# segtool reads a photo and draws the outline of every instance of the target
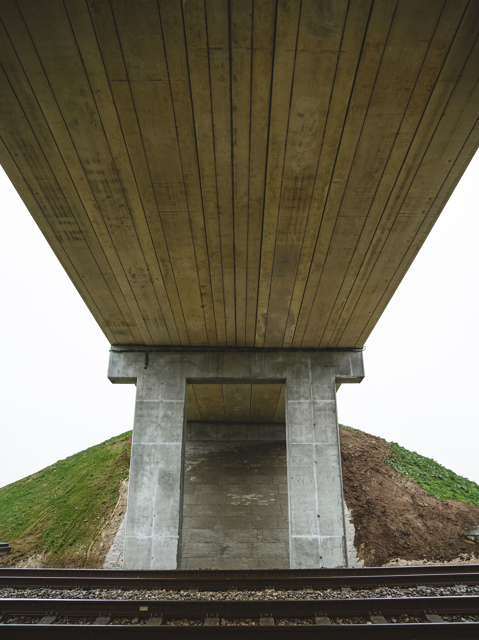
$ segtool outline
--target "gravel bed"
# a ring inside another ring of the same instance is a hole
[[[200,591],[194,590],[173,590],[167,589],[151,590],[93,589],[60,589],[32,588],[26,589],[4,588],[0,589],[0,599],[5,598],[85,599],[124,600],[179,600],[186,601],[190,600],[205,601],[278,600],[319,600],[342,599],[415,597],[454,596],[479,595],[479,586],[456,585],[449,587],[426,587],[422,586],[406,588],[396,587],[383,587],[371,589],[331,589],[277,590],[273,589],[257,590]]]
[[[259,619],[241,618],[221,618],[218,625],[225,626],[259,626]]]
[[[108,623],[111,625],[141,625],[146,626],[148,619],[146,618],[140,618],[136,617],[132,618],[127,618],[122,617],[118,618],[114,618]]]
[[[36,624],[41,620],[41,616],[34,617],[28,616],[8,616],[3,624]]]
[[[89,616],[91,617],[85,616],[81,617],[63,616],[59,616],[53,624],[58,624],[62,625],[64,624],[87,625],[91,625],[96,620],[97,616]]]
[[[339,625],[358,624],[371,624],[371,621],[367,617],[361,616],[339,617],[335,617],[330,617],[331,624]]]
[[[448,622],[479,622],[479,615],[445,615],[441,615],[442,619]]]
[[[423,623],[430,624],[424,615],[400,614],[402,615],[388,616],[384,616],[388,623]],[[446,622],[479,622],[479,615],[469,614],[455,615],[441,614],[440,617]]]
[[[401,615],[390,616],[386,615],[385,618],[388,623],[428,623],[428,622],[424,615],[418,614],[420,615],[408,614],[399,614]]]
[[[275,618],[275,626],[293,626],[310,625],[314,625],[314,618]]]

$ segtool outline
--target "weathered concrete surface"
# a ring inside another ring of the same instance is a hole
[[[124,517],[121,522],[113,542],[107,554],[103,567],[105,569],[124,569],[124,550],[126,526],[126,517]]]
[[[121,522],[113,543],[107,555],[104,565],[104,569],[124,569],[123,559],[124,551],[126,516]],[[211,562],[211,558],[196,562],[194,557],[188,558],[183,555],[180,568],[203,568],[207,567],[220,568],[220,563],[225,568],[250,568],[243,558],[232,557],[223,559],[221,563],[214,558],[214,563]],[[346,507],[346,520],[348,563],[350,567],[364,567],[364,561],[359,559],[354,545],[355,529],[350,519],[349,512]],[[259,568],[280,567],[289,567],[289,546],[284,558],[272,557],[260,557]],[[189,527],[187,507],[189,501],[188,496],[188,489],[186,489],[186,496],[184,505],[183,536],[184,544],[192,538],[191,534],[194,529]],[[226,544],[234,528],[219,527],[217,522],[213,522],[216,529],[207,540],[212,541],[214,536],[218,536],[218,531],[225,530],[224,540]],[[254,522],[252,528],[252,538],[254,539],[256,531],[258,541],[267,535],[268,529],[259,527],[259,522]],[[190,469],[185,475],[185,486],[188,487],[189,473],[196,473],[196,465],[189,465],[189,448],[187,443],[185,459],[186,468]],[[285,534],[286,543],[288,543],[287,529],[275,529],[274,533]],[[280,466],[276,467],[278,476],[283,472],[286,478],[286,463],[283,470]],[[240,490],[244,492],[249,489],[248,485],[241,485]],[[256,565],[254,558],[250,563],[254,569]],[[262,483],[258,488],[264,490],[266,484]],[[252,494],[242,494],[242,498],[250,495],[255,498]],[[280,503],[284,494],[280,492]],[[221,513],[221,506],[218,506],[218,512]],[[274,447],[279,443],[273,442]],[[202,491],[197,494],[203,495]],[[241,534],[244,535],[244,528]]]
[[[146,374],[138,377],[131,459],[124,559],[125,569],[140,569],[151,568],[174,569],[178,567],[178,556],[181,531],[180,520],[181,513],[185,418],[185,394],[186,382],[181,378],[170,379],[166,376]]]
[[[187,441],[212,441],[216,440],[225,441],[285,441],[285,424],[225,423],[217,423],[187,422]]]
[[[186,385],[217,382],[254,383],[286,383],[286,425],[290,566],[294,568],[346,566],[347,561],[345,521],[335,387],[336,383],[359,382],[364,378],[362,352],[287,352],[283,351],[219,352],[143,352],[113,348],[110,357],[109,377],[112,382],[136,383],[138,388],[133,437],[125,551],[125,569],[178,568],[181,533],[183,463],[186,422]]]
[[[0,162],[110,343],[196,346],[347,347],[363,346],[479,145],[479,1],[354,1],[255,2],[220,2],[99,0],[95,1],[4,0],[0,1]],[[3,304],[13,315],[19,309]]]
[[[479,525],[475,526],[465,530],[465,534],[468,539],[477,543],[479,543]]]
[[[348,559],[348,567],[364,567],[364,560],[360,560],[358,556],[357,551],[354,544],[355,534],[355,528],[350,515],[349,510],[345,502],[344,506],[345,508],[346,538],[347,549]]]
[[[265,424],[285,424],[285,384],[279,384],[190,384],[187,391],[187,404],[188,420],[192,422],[213,423],[231,423],[244,424],[248,423]]]
[[[236,569],[289,568],[288,499],[286,464],[286,444],[283,436],[283,441],[189,441],[186,446],[183,518],[183,540],[181,560],[181,569]]]

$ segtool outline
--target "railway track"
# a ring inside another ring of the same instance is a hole
[[[115,581],[117,590],[128,584],[128,589],[148,589],[151,583],[156,590],[177,590],[188,584],[184,599],[154,599],[95,599],[90,592],[86,598],[10,597],[0,598],[0,638],[99,638],[177,638],[182,637],[209,638],[214,637],[245,638],[273,637],[278,638],[369,638],[406,639],[479,638],[479,595],[412,597],[356,597],[353,579],[380,582],[395,578],[394,586],[402,586],[406,578],[416,585],[479,584],[479,566],[462,566],[410,567],[321,570],[128,572],[124,571],[0,569],[0,580],[9,582],[9,589],[24,589],[24,580],[36,580],[34,591],[41,585],[44,592],[67,584],[81,590],[103,589],[103,581]],[[301,591],[315,580],[328,584],[335,580],[340,581],[333,587],[348,594],[342,599],[316,597]],[[268,597],[252,599],[227,599],[227,589],[247,590],[258,587],[259,582]],[[293,599],[270,599],[278,588],[299,589]],[[210,590],[212,584],[228,585],[205,600],[195,596],[196,592]]]
[[[385,632],[389,638],[479,638],[479,622],[446,622],[445,618],[464,615],[479,614],[479,596],[453,597],[330,600],[326,601],[243,601],[239,602],[209,601],[163,601],[8,599],[1,601],[4,625],[0,631],[2,638],[29,637],[41,638],[72,637],[105,638],[162,637],[171,638],[188,635],[200,638],[220,635],[225,632],[224,623],[233,620],[238,622],[247,621],[247,626],[228,626],[229,637],[264,637],[264,633],[277,637],[312,637],[320,631],[322,638],[384,638]],[[277,622],[309,620],[309,624],[281,626]],[[399,616],[408,616],[414,622],[401,622]],[[188,626],[178,626],[177,621],[189,622]],[[85,629],[85,621],[91,628]]]
[[[424,586],[451,586],[456,584],[479,585],[479,565],[436,565],[438,566],[361,568],[353,569],[290,570],[214,570],[142,571],[59,569],[10,569],[0,568],[0,587],[31,588],[46,587],[56,589],[78,588],[91,589],[193,589],[209,591],[235,588],[244,589],[262,589],[266,588],[297,589],[312,588],[316,589],[361,588],[372,588],[382,586],[410,587],[419,585]]]

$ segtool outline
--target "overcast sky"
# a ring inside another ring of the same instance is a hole
[[[476,342],[479,325],[478,283],[479,269],[479,154],[475,157],[421,251],[372,334],[365,352],[366,379],[359,385],[343,385],[338,394],[339,421],[396,442],[440,462],[460,474],[479,482],[479,409]],[[13,482],[61,459],[132,428],[135,391],[134,385],[112,385],[106,378],[109,345],[4,173],[0,170],[0,257],[2,304],[0,324],[2,338],[0,423],[0,486]]]

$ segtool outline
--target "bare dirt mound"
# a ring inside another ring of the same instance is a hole
[[[413,480],[407,479],[384,462],[384,456],[389,453],[388,443],[380,438],[356,430],[340,428],[344,494],[356,530],[354,543],[360,559],[364,560],[366,566],[379,566],[400,558],[407,561],[447,562],[479,555],[478,545],[464,538],[464,529],[479,523],[479,508],[467,503],[449,500],[440,500],[430,495]]]

